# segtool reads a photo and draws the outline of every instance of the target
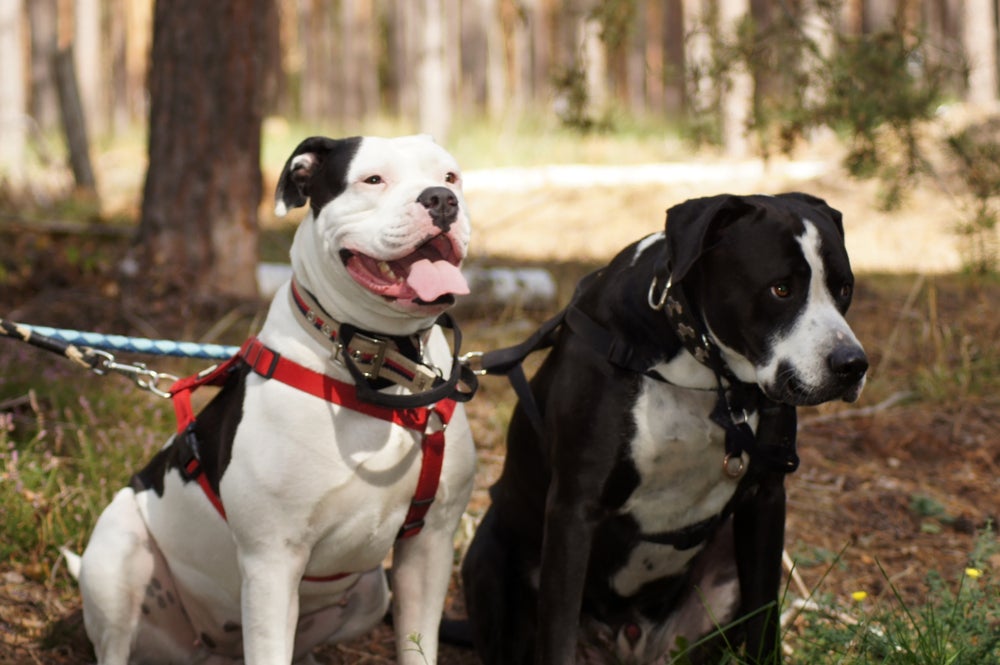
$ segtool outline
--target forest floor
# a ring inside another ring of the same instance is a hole
[[[860,403],[804,409],[800,415],[800,469],[788,479],[789,510],[786,547],[808,592],[824,602],[849,606],[853,592],[865,591],[868,605],[887,602],[898,592],[906,602],[920,604],[929,596],[928,576],[937,573],[946,581],[958,580],[968,565],[981,529],[1000,518],[1000,365],[998,359],[1000,280],[957,275],[960,253],[950,226],[956,214],[940,196],[918,192],[901,210],[890,215],[873,208],[873,188],[849,181],[834,168],[808,178],[788,177],[774,168],[741,180],[738,174],[721,182],[567,187],[546,184],[514,194],[470,187],[468,198],[476,220],[472,261],[480,265],[539,265],[557,277],[560,303],[565,302],[577,278],[633,240],[662,227],[664,208],[692,196],[711,193],[801,190],[821,196],[845,213],[848,242],[858,279],[856,298],[849,317],[872,360],[871,381]],[[51,561],[42,569],[15,558],[0,562],[0,664],[78,665],[93,661],[80,620],[78,595],[62,569]],[[0,313],[14,311],[30,322],[84,326],[122,320],[102,278],[76,280],[56,273],[66,266],[55,263],[24,278],[22,290],[5,290],[0,297]],[[510,390],[500,379],[487,379],[468,408],[480,455],[474,498],[456,543],[460,549],[488,501],[486,491],[502,467],[504,422],[514,402]],[[467,349],[489,349],[524,337],[549,312],[524,310],[514,304],[498,311],[460,311]],[[325,664],[395,663],[391,629],[382,626],[360,640],[319,650],[316,659]],[[439,661],[444,665],[463,665],[477,662],[469,651],[445,646]],[[0,260],[16,263],[5,251],[23,251],[23,234],[17,243],[0,236]],[[461,616],[460,590],[453,585],[448,613]],[[999,574],[1000,557],[993,555],[986,574]],[[797,585],[790,583],[790,596],[804,595]],[[788,641],[794,650],[794,627]]]

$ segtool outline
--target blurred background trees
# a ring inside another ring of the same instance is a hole
[[[885,33],[919,37],[926,47],[910,65],[917,68],[961,57],[968,67],[953,70],[946,89],[953,98],[991,104],[998,98],[997,0],[274,0],[260,40],[241,47],[263,59],[261,83],[264,114],[312,122],[345,122],[377,114],[402,117],[447,141],[450,119],[486,115],[497,117],[528,112],[589,119],[595,127],[621,113],[681,119],[697,89],[689,85],[692,72],[719,44],[718,37],[748,31],[779,37],[772,27],[788,22],[816,40],[826,58],[836,42]],[[0,43],[20,39],[22,60],[0,60],[4,80],[21,82],[24,100],[2,100],[45,130],[57,123],[49,62],[57,31],[60,48],[72,44],[90,133],[94,138],[145,121],[149,110],[146,77],[152,40],[153,0],[0,0],[8,16]],[[751,102],[770,88],[781,69],[755,69],[744,81],[730,85],[733,104]],[[163,11],[181,12],[184,5],[166,2]],[[804,53],[780,66],[796,66]]]
[[[262,119],[273,116],[313,131],[359,125],[362,119],[385,118],[406,131],[429,132],[446,145],[454,128],[479,120],[511,128],[526,119],[582,132],[609,132],[625,122],[655,122],[716,146],[729,158],[774,154],[833,130],[848,143],[847,167],[855,174],[885,179],[884,203],[891,206],[929,165],[921,126],[949,101],[995,110],[998,103],[997,0],[267,0],[210,2],[135,0],[0,0],[0,194],[26,187],[26,164],[56,161],[53,136],[66,133],[76,186],[89,191],[87,144],[142,129],[148,139],[150,160],[132,269],[163,289],[190,274],[209,274],[207,292],[242,296],[252,291],[248,268],[256,248],[256,207],[260,197],[260,130]],[[978,175],[968,190],[972,235],[996,221],[995,170],[973,166],[995,152],[975,147],[997,138],[981,131],[973,143],[958,137],[941,148]],[[77,88],[77,106],[65,92]]]

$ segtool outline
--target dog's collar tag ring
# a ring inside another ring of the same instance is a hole
[[[658,300],[655,295],[658,279],[654,274],[647,295],[647,301],[651,309],[655,311],[662,311],[665,305],[672,285],[672,275],[669,276]]]
[[[737,455],[727,454],[723,460],[723,472],[729,477],[735,479],[742,476],[746,467],[741,455]]]

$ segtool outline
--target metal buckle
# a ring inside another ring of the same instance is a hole
[[[435,405],[431,410],[428,418],[428,422],[427,427],[431,426],[429,420],[430,416],[436,416],[438,420],[438,429],[437,431],[442,433],[446,431],[448,427],[448,423],[443,415],[440,413]]]
[[[369,380],[373,380],[379,378],[379,373],[384,363],[386,352],[388,348],[388,340],[374,338],[360,333],[356,333],[351,340],[359,340],[364,343],[374,345],[376,349],[372,356],[370,365],[368,370],[362,372],[363,376]],[[362,359],[361,354],[365,352],[358,349],[351,349],[349,344],[348,348],[353,359],[359,363]]]

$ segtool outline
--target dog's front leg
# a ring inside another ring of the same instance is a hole
[[[299,608],[298,590],[305,567],[306,555],[271,542],[271,547],[263,546],[250,551],[240,551],[239,562],[242,579],[241,596],[242,630],[246,665],[287,665],[292,662]]]
[[[776,665],[781,662],[780,633],[780,608],[778,604],[778,594],[781,581],[781,562],[784,539],[785,507],[784,476],[768,472],[753,498],[738,508],[734,516],[735,555],[738,571],[743,613],[750,615],[746,622],[746,658],[755,665]]]
[[[577,631],[595,523],[591,516],[596,514],[596,507],[589,506],[581,497],[585,496],[574,482],[561,482],[557,476],[553,476],[547,503],[542,551],[539,590],[539,620],[535,662],[541,665],[571,665],[576,662]]]
[[[428,524],[417,536],[397,541],[393,554],[392,581],[393,598],[392,602],[397,652],[397,662],[408,665],[424,665],[437,663],[438,633],[454,559],[451,530],[434,529]]]

